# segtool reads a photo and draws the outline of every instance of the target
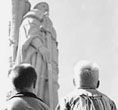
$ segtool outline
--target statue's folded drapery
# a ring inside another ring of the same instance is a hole
[[[52,76],[53,82],[52,80],[53,88],[53,94],[55,99],[54,100],[55,105],[53,106],[56,106],[58,99],[58,95],[57,90],[59,86],[57,81],[58,79],[58,53],[56,37],[56,33],[52,25],[52,23],[48,16],[44,15],[40,10],[34,9],[27,13],[22,22],[20,29],[19,37],[18,50],[16,59],[16,63],[18,64],[24,62],[26,62],[32,64],[35,68],[36,69],[38,78],[36,86],[36,92],[38,96],[44,100],[44,102],[48,104],[49,106],[49,95],[48,72],[47,65],[50,61],[50,57],[51,55],[52,69],[53,78]],[[51,42],[48,42],[47,38],[49,37],[51,38]],[[51,47],[48,47],[48,43],[52,44],[51,45]]]

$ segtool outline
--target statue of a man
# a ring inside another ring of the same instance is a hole
[[[52,65],[51,66],[52,84],[51,83],[52,89],[52,96],[54,100],[52,100],[53,105],[54,109],[58,101],[58,95],[57,91],[59,86],[57,81],[58,79],[58,53],[56,37],[56,32],[50,19],[48,15],[49,15],[49,8],[48,4],[44,2],[40,2],[30,11],[24,16],[20,29],[19,38],[18,50],[16,59],[16,63],[18,64],[24,62],[32,64],[35,68],[38,76],[38,78],[36,86],[36,92],[38,96],[44,100],[44,102],[50,106],[49,94],[50,88],[49,82],[50,78],[49,79],[50,74],[49,73],[48,64]]]

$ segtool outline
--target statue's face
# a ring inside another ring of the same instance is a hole
[[[49,12],[49,8],[48,4],[44,2],[45,3],[41,3],[37,6],[37,10],[38,9],[40,10],[44,13],[48,12],[47,13]]]
[[[30,11],[31,4],[27,1],[25,3],[25,12],[26,14],[29,10]]]
[[[31,4],[29,4],[31,3],[26,0],[24,4],[22,5],[24,5],[22,9],[23,11],[23,16],[29,11],[30,11]]]
[[[26,4],[26,10],[29,11],[30,11],[31,6],[30,2],[27,1]]]

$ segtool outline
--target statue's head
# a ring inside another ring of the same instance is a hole
[[[31,5],[29,1],[27,0],[25,0],[25,5],[24,16],[29,10],[30,12]]]
[[[37,4],[34,6],[34,9],[37,9],[43,12],[44,13],[49,13],[49,5],[45,2],[41,2]]]

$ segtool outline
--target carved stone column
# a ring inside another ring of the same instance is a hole
[[[9,31],[10,41],[10,47],[12,48],[12,52],[13,52],[11,56],[10,57],[10,61],[11,65],[10,63],[11,67],[15,61],[17,53],[18,42],[19,34],[19,28],[22,21],[22,18],[25,13],[27,13],[28,9],[30,5],[28,1],[26,0],[11,0],[11,18],[9,24],[10,22],[9,26],[10,24],[9,28],[11,29],[9,29],[10,33]]]

